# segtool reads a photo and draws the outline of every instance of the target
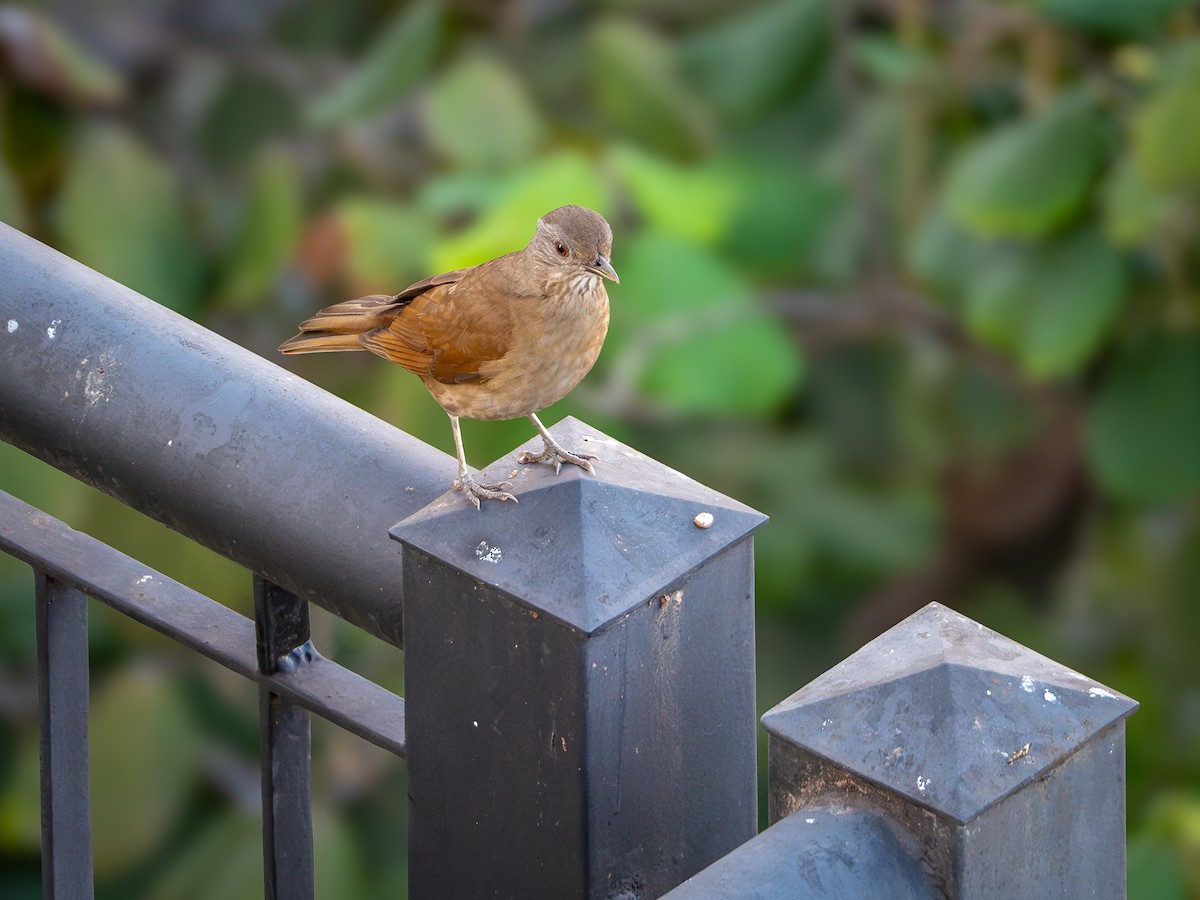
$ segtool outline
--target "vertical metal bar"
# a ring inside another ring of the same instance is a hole
[[[260,690],[260,725],[262,764],[262,804],[264,851],[264,893],[267,900],[307,900],[314,897],[313,857],[310,788],[310,721],[308,712],[262,686]],[[310,661],[308,602],[256,575],[254,579],[255,618],[259,668],[267,674],[293,669]]]
[[[87,598],[80,590],[35,571],[37,655],[41,733],[40,739],[43,897],[48,898],[92,898],[93,880],[88,783],[88,693]]]

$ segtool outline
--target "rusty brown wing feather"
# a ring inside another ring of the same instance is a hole
[[[479,379],[481,365],[505,357],[512,345],[514,318],[512,305],[506,301],[504,270],[489,264],[470,271],[471,277],[429,287],[411,298],[394,316],[387,326],[378,328],[362,336],[361,341],[366,348],[421,376],[451,385]]]
[[[363,350],[364,346],[360,339],[362,335],[379,328],[386,327],[398,313],[416,297],[436,286],[455,283],[472,269],[464,268],[434,276],[415,283],[395,295],[373,294],[342,302],[323,309],[301,323],[299,333],[282,344],[278,349],[285,354]]]
[[[321,310],[300,324],[301,331],[347,334],[361,333],[386,323],[399,305],[392,295],[370,295],[339,303]]]
[[[472,266],[455,270],[418,281],[394,296],[392,299],[398,302],[410,300],[431,288],[460,281],[464,276],[473,271],[476,267]]]
[[[278,349],[286,354],[359,350],[363,349],[359,339],[361,334],[385,324],[390,320],[400,306],[392,295],[369,295],[325,308],[300,324],[300,333],[287,340]]]

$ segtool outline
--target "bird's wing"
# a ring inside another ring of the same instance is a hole
[[[472,266],[455,270],[418,281],[397,294],[392,299],[396,302],[404,302],[410,300],[434,287],[454,283],[459,281],[476,267]]]
[[[317,332],[329,334],[358,334],[386,324],[390,319],[399,304],[394,296],[377,294],[373,294],[346,301],[324,308],[300,324],[301,332]]]
[[[395,299],[407,301],[386,326],[377,328],[361,337],[363,346],[417,374],[449,385],[481,379],[481,365],[505,357],[512,344],[514,311],[507,299],[505,271],[490,264],[481,266],[449,273],[419,282],[398,295]]]

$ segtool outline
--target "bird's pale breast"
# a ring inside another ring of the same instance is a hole
[[[426,378],[425,383],[437,401],[452,415],[489,420],[522,417],[548,406],[565,396],[590,370],[598,356],[608,328],[609,308],[606,290],[599,276],[586,272],[573,274],[561,290],[544,297],[528,298],[528,308],[517,316],[511,350],[501,359],[480,366],[481,380],[451,385]]]

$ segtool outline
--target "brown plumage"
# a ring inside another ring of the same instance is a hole
[[[330,306],[300,324],[301,331],[278,348],[285,354],[366,349],[417,374],[449,416],[460,467],[456,483],[478,508],[480,499],[515,500],[508,483],[481,485],[468,472],[458,418],[505,419],[527,416],[542,435],[545,447],[540,454],[521,454],[521,464],[552,460],[557,472],[566,461],[594,474],[590,454],[567,451],[556,443],[535,413],[562,398],[593,367],[608,329],[609,307],[603,279],[619,280],[610,263],[612,232],[603,216],[582,207],[565,205],[539,218],[534,236],[525,248],[482,264],[421,280],[395,295],[371,295]]]

